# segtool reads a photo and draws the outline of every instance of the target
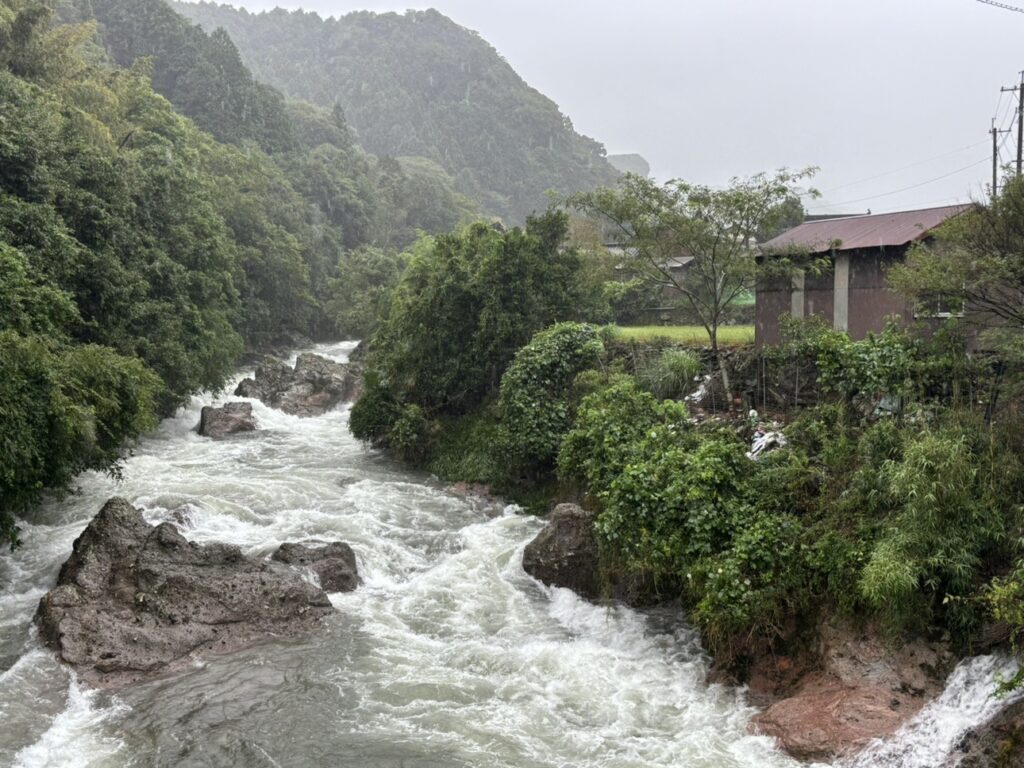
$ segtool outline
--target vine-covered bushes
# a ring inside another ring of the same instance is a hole
[[[657,400],[629,377],[611,378],[606,387],[585,397],[561,446],[558,467],[563,481],[580,485],[597,511],[595,531],[608,568],[652,577],[665,595],[681,594],[712,649],[726,658],[779,636],[793,617],[827,608],[874,619],[894,633],[944,626],[959,642],[970,643],[986,614],[980,600],[991,577],[1011,565],[1022,524],[1018,500],[1024,496],[1024,470],[1011,441],[994,435],[975,417],[950,411],[924,411],[869,420],[845,401],[806,411],[787,430],[789,446],[753,461],[745,456],[746,447],[733,430],[710,424],[692,425],[681,402]]]
[[[530,468],[545,468],[552,464],[564,436],[572,422],[571,386],[578,374],[597,366],[604,349],[595,327],[576,323],[560,323],[539,333],[526,346],[519,350],[502,379],[499,402],[501,417],[506,430],[509,454],[516,464]]]

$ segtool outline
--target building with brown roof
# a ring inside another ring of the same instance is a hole
[[[885,275],[888,265],[904,259],[911,244],[927,239],[938,226],[969,209],[971,205],[957,205],[911,211],[808,221],[761,245],[762,260],[784,255],[810,255],[828,258],[830,268],[817,275],[799,273],[791,278],[767,278],[760,280],[756,290],[755,337],[758,346],[778,344],[781,340],[780,319],[783,315],[798,317],[820,316],[836,330],[846,331],[852,339],[862,339],[869,333],[883,330],[888,318],[896,315],[910,321],[914,311],[903,298],[888,288]]]

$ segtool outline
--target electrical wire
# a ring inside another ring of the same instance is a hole
[[[990,157],[984,157],[979,160],[971,164],[942,175],[912,185],[888,192],[847,201],[843,201],[834,203],[829,203],[829,207],[843,206],[889,196],[921,187],[963,172],[983,163],[990,161]]]
[[[820,194],[830,194],[833,192],[881,178],[940,159],[946,158],[977,147],[987,143],[987,139],[974,144],[967,146],[922,160],[879,174],[843,184],[825,191]],[[811,193],[803,193],[806,195]]]

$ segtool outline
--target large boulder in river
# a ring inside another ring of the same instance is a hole
[[[316,574],[323,589],[328,592],[347,592],[355,590],[361,582],[357,569],[356,557],[351,547],[345,543],[336,541],[325,544],[314,545],[294,543],[284,543],[274,552],[272,559],[289,565],[307,567]]]
[[[36,616],[42,638],[87,682],[102,686],[117,686],[145,679],[178,667],[203,654],[230,651],[264,638],[288,636],[307,630],[332,610],[327,595],[290,568],[245,556],[237,546],[216,543],[201,545],[187,541],[171,523],[150,526],[136,508],[119,497],[109,500],[74,543],[72,554],[60,570],[57,586],[42,598]]]
[[[299,354],[294,369],[277,358],[267,357],[257,366],[254,378],[243,380],[235,390],[235,395],[259,399],[267,405],[293,415],[304,416],[317,416],[329,411],[340,403],[354,399],[357,395],[360,384],[360,375],[348,364],[339,363],[312,353]]]
[[[257,426],[250,403],[232,402],[220,407],[204,406],[201,411],[200,421],[197,430],[200,435],[216,439],[221,439],[237,433],[256,431]]]
[[[526,572],[546,585],[567,588],[586,598],[595,599],[601,597],[600,561],[597,542],[593,531],[594,514],[574,504],[560,504],[553,511],[545,528],[526,546],[523,556],[523,567]]]
[[[595,514],[575,504],[565,503],[556,506],[549,516],[547,526],[525,547],[522,564],[526,572],[546,585],[567,588],[588,599],[593,600],[609,597],[634,606],[648,606],[659,602],[662,598],[652,580],[640,573],[616,573],[602,567],[598,545],[594,530]]]

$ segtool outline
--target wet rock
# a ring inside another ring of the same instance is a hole
[[[294,369],[277,358],[267,357],[256,367],[255,378],[243,380],[235,390],[235,395],[257,399],[272,407],[293,415],[304,416],[317,416],[329,411],[340,403],[353,400],[357,397],[361,380],[358,371],[349,364],[338,363],[313,353],[304,353],[298,356]]]
[[[961,741],[947,765],[962,768],[1014,768],[1024,765],[1024,701],[1018,701],[1009,705],[987,723],[971,730]]]
[[[336,541],[321,545],[312,546],[307,544],[291,543],[282,544],[272,555],[272,560],[294,566],[302,566],[310,568],[319,578],[322,588],[327,592],[347,592],[355,590],[361,582],[358,572],[355,554],[348,544]]]
[[[170,522],[151,527],[139,511],[122,498],[110,499],[74,543],[72,554],[61,568],[56,587],[42,598],[35,617],[43,640],[88,683],[108,687],[136,682],[182,666],[199,655],[232,651],[263,638],[289,636],[307,630],[332,610],[327,595],[284,566],[248,558],[235,546],[220,543],[201,545],[187,541]]]
[[[363,363],[367,361],[369,350],[369,343],[364,339],[359,341],[349,354],[348,359],[350,363]]]
[[[761,669],[755,673],[759,678],[757,687],[762,689],[765,680],[773,677],[788,688],[783,698],[774,702],[751,722],[754,730],[777,739],[781,748],[797,759],[826,761],[854,754],[874,739],[889,736],[942,690],[943,683],[954,662],[954,656],[945,645],[919,639],[903,643],[899,648],[889,647],[874,632],[856,630],[845,624],[830,622],[820,628],[820,654],[814,669],[791,670],[792,659],[779,658],[774,662],[787,667],[774,676]]]
[[[575,504],[566,503],[556,506],[549,516],[547,526],[524,548],[523,567],[526,572],[546,585],[567,588],[590,600],[609,598],[622,601],[632,606],[650,606],[662,602],[663,597],[659,594],[653,581],[642,574],[620,574],[602,568],[598,546],[594,531],[595,514]]]
[[[594,514],[574,504],[560,504],[552,511],[547,526],[524,548],[523,567],[526,572],[546,585],[567,588],[586,598],[595,599],[601,596],[600,564],[597,542],[593,531]]]
[[[197,430],[200,435],[216,439],[221,439],[237,433],[256,431],[257,427],[251,403],[235,402],[230,402],[221,407],[206,406],[202,407],[200,420]]]

